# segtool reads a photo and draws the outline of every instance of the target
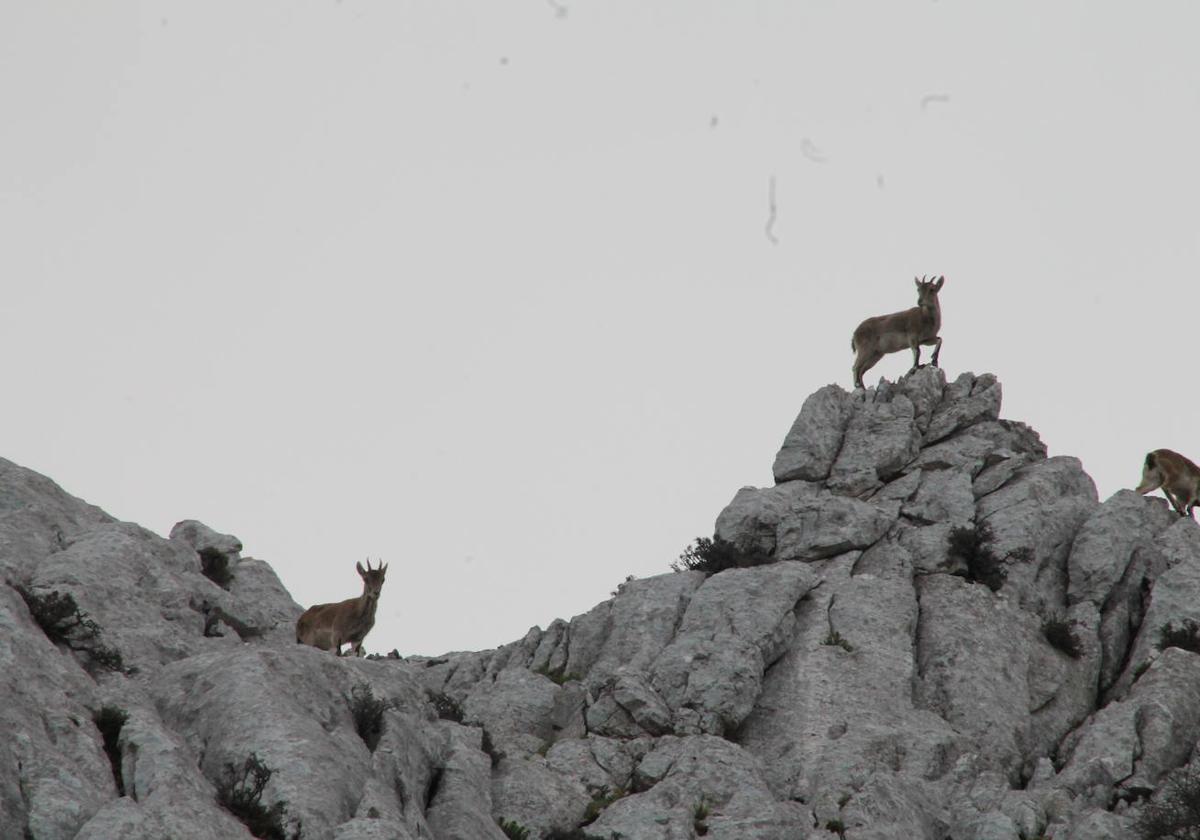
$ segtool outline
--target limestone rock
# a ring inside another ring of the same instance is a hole
[[[983,420],[994,420],[998,418],[1001,402],[1001,386],[993,375],[985,374],[977,378],[972,374],[964,373],[953,383],[946,387],[941,404],[935,410],[925,437],[926,443],[934,443],[961,429]]]
[[[975,522],[986,524],[991,536],[991,550],[1004,565],[1007,572],[1006,591],[1015,595],[1022,604],[1046,616],[1066,601],[1067,575],[1067,558],[1076,534],[1097,505],[1095,486],[1076,458],[1060,456],[1032,463],[1018,470],[1005,486],[978,500]]]
[[[1153,790],[1169,770],[1181,766],[1188,758],[1200,734],[1200,655],[1169,647],[1133,685],[1128,697],[1101,709],[1064,743],[1065,763],[1055,783],[1103,807],[1120,790]]]
[[[622,668],[645,672],[671,640],[693,594],[705,580],[701,572],[684,572],[631,581],[623,587],[616,598],[571,621],[568,632],[569,652],[564,673],[585,678],[588,686],[599,687]]]
[[[778,837],[783,830],[797,824],[792,821],[795,810],[775,800],[763,780],[761,764],[738,746],[720,738],[702,735],[683,738],[663,737],[642,761],[637,772],[645,791],[621,798],[606,807],[587,831],[602,838],[612,835],[631,838],[691,838],[697,835],[696,824],[702,821],[708,836],[727,839],[762,840]],[[697,818],[698,806],[703,806],[705,817]]]
[[[692,598],[674,640],[657,659],[652,669],[652,682],[673,713],[675,731],[680,734],[722,734],[737,728],[753,708],[761,687],[762,674],[786,650],[795,628],[794,610],[798,601],[815,585],[815,575],[803,563],[783,562],[765,567],[727,570],[708,579]]]
[[[836,385],[828,385],[811,395],[805,402],[799,415],[785,438],[783,445],[775,460],[773,473],[777,483],[795,480],[818,481],[827,478],[840,449],[843,435],[852,413],[852,396]]]
[[[1089,516],[1076,536],[1068,561],[1069,580],[1068,601],[1073,604],[1086,599],[1099,607],[1103,606],[1112,589],[1122,577],[1136,549],[1152,545],[1157,534],[1171,524],[1164,512],[1146,504],[1141,496],[1129,490],[1122,490],[1106,501]]]
[[[1149,596],[1149,604],[1130,652],[1126,659],[1125,669],[1115,687],[1118,696],[1123,695],[1136,678],[1137,674],[1159,655],[1164,644],[1163,635],[1165,630],[1181,631],[1186,637],[1189,625],[1200,629],[1200,554],[1158,574]]]
[[[492,790],[493,809],[498,817],[516,822],[536,833],[543,834],[553,830],[567,832],[579,825],[585,818],[586,810],[594,797],[578,780],[557,773],[539,756],[529,760],[503,758],[493,771]]]
[[[831,471],[829,484],[836,492],[857,496],[874,489],[894,476],[918,454],[921,434],[915,421],[915,409],[910,399],[899,393],[886,402],[881,401],[882,395],[877,393],[874,399],[858,405],[848,424],[842,445]]]
[[[872,503],[828,494],[807,498],[794,503],[791,514],[779,524],[776,555],[779,560],[818,560],[834,556],[851,550],[867,548],[885,535],[896,520],[885,509]]]
[[[920,484],[913,498],[902,506],[901,513],[907,518],[926,523],[948,522],[961,525],[971,523],[975,513],[975,499],[970,476],[958,469],[922,472]]]
[[[526,757],[537,752],[554,739],[552,721],[557,695],[562,689],[545,676],[535,674],[523,668],[506,668],[498,673],[493,680],[482,680],[468,695],[463,705],[464,723],[482,727],[499,755]]]
[[[745,550],[756,550],[768,554],[776,553],[779,524],[792,514],[796,505],[800,500],[817,496],[821,490],[820,486],[800,481],[789,481],[773,487],[760,489],[751,487],[741,488],[731,503],[718,516],[715,526],[715,535]]]
[[[434,785],[429,789],[425,816],[436,840],[505,840],[505,835],[499,828],[492,815],[492,799],[490,787],[491,761],[481,750],[479,730],[462,728],[447,724],[450,739],[448,756]]]
[[[53,647],[33,622],[22,598],[11,588],[0,585],[0,696],[6,698],[0,706],[0,731],[5,732],[0,777],[0,836],[13,836],[14,827],[28,827],[29,835],[50,840],[72,838],[116,793],[112,772],[103,752],[101,736],[93,722],[91,709],[99,707],[96,688],[70,657]]]
[[[201,555],[211,553],[223,556],[234,565],[240,558],[240,553],[243,548],[241,541],[232,535],[220,534],[197,520],[185,520],[177,523],[170,532],[169,539],[183,542]]]
[[[69,494],[48,478],[0,458],[0,571],[5,579],[23,581],[41,559],[66,547],[74,537],[96,526],[112,522],[112,518],[99,509]]]

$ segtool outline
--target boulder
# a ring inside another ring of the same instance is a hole
[[[774,463],[773,472],[777,484],[795,480],[821,481],[828,477],[842,443],[842,438],[853,411],[853,397],[836,385],[827,385],[806,399],[799,414],[788,433]]]

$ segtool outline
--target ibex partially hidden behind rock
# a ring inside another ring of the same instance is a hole
[[[365,585],[362,596],[335,603],[316,605],[305,611],[296,622],[296,642],[327,650],[332,650],[340,656],[342,644],[350,644],[356,656],[364,656],[362,641],[374,625],[376,609],[387,568],[386,564],[371,570],[369,558],[365,570],[360,562],[355,565]]]
[[[915,279],[918,292],[918,305],[905,311],[868,318],[860,324],[853,334],[851,348],[857,355],[852,368],[855,387],[864,388],[862,376],[886,354],[909,348],[913,353],[913,370],[919,368],[920,345],[935,345],[930,363],[937,368],[942,340],[939,336],[941,317],[938,294],[945,280],[944,276],[928,281]]]
[[[1141,482],[1135,491],[1143,495],[1161,487],[1169,502],[1180,515],[1186,515],[1194,518],[1193,509],[1200,499],[1200,467],[1187,458],[1169,449],[1157,449],[1147,454],[1144,464]]]

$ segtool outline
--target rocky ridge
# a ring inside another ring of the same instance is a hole
[[[294,643],[295,604],[267,563],[242,556],[242,543],[195,522],[180,522],[168,539],[112,518],[31,471],[0,460],[0,733],[0,836],[56,840],[248,839],[250,832],[215,800],[225,770],[254,754],[273,770],[262,804],[286,803],[285,825],[307,840],[504,840],[498,819],[526,827],[531,838],[811,840],[1097,840],[1132,837],[1135,819],[1169,774],[1190,763],[1200,734],[1200,654],[1161,645],[1161,629],[1200,620],[1200,527],[1171,513],[1164,502],[1121,491],[1102,503],[1076,458],[1050,457],[1033,429],[1000,418],[1001,386],[994,376],[965,374],[948,383],[939,369],[929,368],[854,394],[830,384],[807,398],[774,463],[775,486],[741,489],[716,520],[715,535],[771,563],[713,573],[686,571],[622,583],[611,600],[494,650],[402,659],[342,659]],[[21,592],[70,594],[122,656],[122,670],[106,670],[42,632]],[[350,694],[361,685],[390,702],[381,738],[373,752],[356,732]],[[128,715],[110,751],[94,717],[105,707]]]

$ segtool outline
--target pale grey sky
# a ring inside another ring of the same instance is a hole
[[[945,274],[943,368],[997,373],[1005,385],[1005,416],[1032,423],[1054,453],[1079,455],[1104,496],[1136,482],[1145,451],[1164,445],[1200,457],[1193,361],[1200,255],[1200,55],[1194,47],[1200,8],[1189,2],[706,2],[679,0],[49,2],[0,1],[0,274],[0,347],[7,362],[0,454],[48,475],[77,495],[163,534],[185,517],[240,536],[248,554],[269,560],[303,605],[359,594],[354,562],[380,556],[391,565],[369,649],[409,654],[494,646],[595,605],[627,575],[659,574],[745,484],[769,484],[772,458],[806,395],[830,381],[850,387],[849,335],[861,319],[914,304],[913,274]],[[897,353],[867,374],[870,383],[905,372],[910,357]],[[771,178],[778,208],[770,242],[766,229]]]

